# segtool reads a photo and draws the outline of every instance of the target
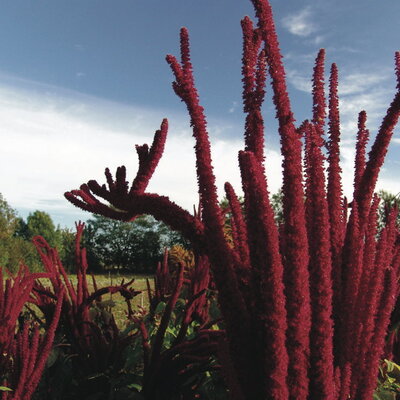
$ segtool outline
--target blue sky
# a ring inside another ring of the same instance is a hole
[[[44,0],[38,1],[8,0],[3,2],[0,17],[0,161],[1,178],[0,192],[22,216],[37,209],[48,211],[57,224],[72,226],[74,220],[89,218],[64,200],[63,193],[92,178],[103,182],[103,168],[125,164],[132,179],[137,165],[134,145],[149,142],[164,116],[170,120],[170,131],[165,154],[148,190],[168,196],[188,209],[197,201],[192,138],[184,106],[171,90],[172,75],[165,61],[166,53],[179,54],[179,28],[185,25],[190,31],[192,55],[198,89],[208,118],[218,185],[229,179],[239,191],[240,183],[236,157],[242,145],[243,117],[241,110],[241,38],[240,19],[245,15],[254,16],[249,0],[114,0]],[[298,122],[311,116],[310,79],[315,56],[322,46],[327,52],[327,71],[332,61],[339,65],[343,139],[342,153],[345,189],[350,195],[354,150],[354,138],[358,112],[364,108],[369,116],[369,127],[374,135],[394,94],[393,52],[400,49],[400,2],[396,0],[375,1],[365,0],[313,0],[272,0],[272,5],[287,73],[292,103]],[[280,187],[279,142],[269,87],[265,106],[267,158],[266,165],[272,193]],[[400,138],[397,130],[378,186],[398,194],[400,187],[397,172],[399,168]]]

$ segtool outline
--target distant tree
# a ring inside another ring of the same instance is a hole
[[[0,192],[0,238],[6,236],[10,236],[14,233],[16,226],[18,223],[18,217],[17,213],[8,203],[4,198]]]
[[[20,263],[24,263],[29,266],[33,270],[37,270],[41,267],[33,245],[17,234],[24,222],[21,218],[19,218],[17,213],[8,203],[0,193],[0,267],[4,267],[12,272],[16,271]]]
[[[378,210],[378,220],[379,228],[382,228],[384,225],[388,211],[395,207],[397,207],[400,211],[400,193],[394,194],[384,190],[381,190],[377,193],[381,200]],[[397,223],[400,224],[400,216],[398,214]]]
[[[71,229],[65,228],[60,228],[58,227],[56,231],[57,237],[57,249],[64,268],[69,272],[76,272],[75,253],[75,233]]]
[[[282,189],[279,189],[277,193],[273,194],[271,197],[271,205],[273,209],[275,217],[275,221],[279,224],[283,223],[283,194]]]
[[[87,249],[89,266],[92,270],[97,268],[114,269],[112,268],[127,270],[137,272],[154,272],[157,262],[161,259],[164,247],[170,247],[175,244],[182,244],[182,240],[181,236],[173,232],[164,224],[157,221],[153,218],[148,216],[142,216],[138,218],[133,222],[128,223],[108,219],[100,216],[94,215],[92,219],[88,220],[84,236],[84,245]]]
[[[60,236],[50,215],[43,211],[36,210],[28,215],[26,223],[26,231],[27,237],[24,238],[27,240],[31,240],[35,236],[39,235],[43,237],[48,243],[52,247],[58,247],[60,240]]]
[[[42,271],[43,267],[34,245],[29,241],[24,240],[20,237],[11,237],[7,242],[7,262],[4,264],[10,271],[15,272],[21,263],[29,267],[32,272]]]

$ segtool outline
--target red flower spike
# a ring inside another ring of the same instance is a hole
[[[194,86],[191,71],[184,71],[183,76],[175,75],[176,81],[174,88],[176,92],[186,104],[190,116],[193,129],[193,135],[196,140],[195,150],[196,154],[196,164],[201,208],[206,233],[209,258],[214,268],[214,278],[219,289],[219,301],[227,323],[230,327],[231,336],[229,337],[230,345],[237,350],[234,361],[239,369],[246,370],[239,378],[243,381],[254,381],[252,391],[256,392],[259,384],[252,374],[250,353],[245,345],[248,341],[248,334],[244,328],[248,319],[247,313],[243,297],[238,288],[238,282],[235,272],[235,265],[239,262],[226,242],[224,237],[222,217],[218,202],[211,159],[210,148],[203,108],[199,104],[197,91]],[[181,31],[181,45],[186,46],[187,35]],[[167,60],[171,66],[175,72],[173,58],[167,56]]]
[[[362,229],[366,226],[370,203],[373,195],[380,168],[381,168],[395,127],[398,121],[400,114],[400,88],[399,88],[382,122],[370,152],[363,176],[361,180],[357,199],[360,209],[360,218]]]
[[[400,52],[397,51],[395,54],[395,69],[397,80],[397,89],[400,90]]]
[[[259,321],[253,325],[261,337],[257,339],[264,348],[264,354],[260,354],[264,358],[265,366],[260,368],[263,372],[265,388],[264,398],[272,398],[285,397],[289,395],[286,384],[286,379],[288,364],[288,357],[285,342],[285,332],[287,327],[283,281],[283,270],[278,240],[278,231],[275,225],[273,211],[270,204],[264,176],[252,152],[239,152],[239,158],[246,204],[246,215],[249,247],[253,273],[251,287],[255,295],[252,313],[254,321]],[[257,358],[253,355],[255,363]]]
[[[373,302],[372,299],[375,294],[371,297],[371,293],[374,293],[378,290],[375,286],[377,280],[374,271],[374,267],[376,258],[377,242],[378,218],[377,211],[379,204],[379,199],[375,194],[373,203],[370,212],[368,226],[366,232],[364,249],[363,254],[363,270],[360,283],[359,295],[356,300],[355,311],[353,315],[354,325],[353,339],[352,342],[354,359],[359,361],[363,359],[365,351],[367,345],[364,340],[368,335],[368,329],[369,322],[366,318],[373,318],[372,307]],[[358,374],[357,378],[352,381],[353,392],[358,384],[358,379],[362,379],[362,375],[359,375],[364,371],[356,366],[352,374]]]
[[[355,169],[354,180],[354,191],[353,198],[358,198],[358,193],[360,184],[365,168],[366,161],[365,152],[366,146],[368,142],[369,136],[369,132],[366,128],[366,122],[367,116],[365,111],[361,111],[359,114],[358,127],[357,141],[356,146]]]
[[[322,144],[318,127],[309,123],[306,127],[306,132],[308,167],[306,172],[307,178],[306,206],[309,243],[310,260],[309,264],[312,313],[312,323],[310,337],[311,344],[310,353],[311,366],[310,371],[310,398],[334,399],[335,388],[334,377],[333,349],[332,290],[330,241],[328,206],[326,199],[324,171],[323,163],[324,159],[321,149]]]
[[[329,139],[327,143],[328,154],[327,181],[327,197],[329,215],[332,261],[333,299],[333,310],[334,320],[339,317],[342,294],[342,279],[341,275],[342,263],[342,249],[345,231],[346,219],[344,212],[348,208],[344,204],[341,179],[340,154],[339,146],[340,138],[340,121],[339,110],[338,87],[338,72],[336,64],[332,64],[330,73],[329,106],[329,115],[328,119],[329,131]]]
[[[237,197],[233,188],[230,183],[226,182],[225,185],[225,190],[232,214],[232,224],[234,224],[236,228],[237,236],[237,240],[234,244],[238,254],[245,268],[249,268],[251,264],[250,263],[249,251],[248,247],[247,238],[248,236],[241,205]]]
[[[243,96],[244,112],[247,113],[245,129],[245,139],[246,151],[253,151],[259,162],[263,164],[264,158],[264,132],[263,119],[261,113],[261,106],[265,95],[266,65],[264,52],[259,53],[261,42],[258,31],[253,30],[253,25],[250,18],[246,17],[242,20],[243,40],[243,47],[242,68]]]
[[[137,175],[133,182],[130,190],[130,194],[137,193],[143,193],[145,190],[156,168],[164,150],[165,143],[168,130],[168,123],[167,119],[163,119],[160,130],[156,131],[152,145],[149,151],[147,153],[148,145],[141,146],[137,146],[136,149],[139,156],[139,166]]]
[[[308,283],[308,248],[303,198],[301,156],[301,144],[294,125],[294,120],[286,87],[285,74],[274,24],[270,4],[264,0],[252,0],[256,12],[260,34],[264,41],[266,57],[270,75],[272,79],[273,97],[279,123],[279,131],[281,138],[281,150],[283,157],[283,204],[285,225],[284,230],[285,242],[292,245],[286,246],[287,252],[285,259],[285,285],[287,289],[288,331],[289,375],[291,380],[289,386],[291,391],[290,396],[299,400],[307,398],[308,389],[307,378],[309,343],[308,335],[309,331],[310,311]]]
[[[325,100],[324,79],[324,73],[325,51],[324,49],[321,49],[318,54],[315,63],[313,78],[313,87],[312,91],[313,95],[313,116],[312,123],[316,126],[318,134],[322,136],[325,123],[326,111],[325,112],[326,104]]]
[[[362,235],[360,229],[360,224],[357,204],[354,201],[347,229],[342,256],[343,267],[342,272],[342,298],[340,315],[337,316],[337,320],[338,327],[337,331],[338,335],[338,343],[341,343],[340,354],[341,352],[341,360],[340,365],[344,367],[344,362],[348,361],[353,348],[353,335],[348,334],[351,332],[354,334],[355,329],[353,317],[355,310],[357,296],[359,295],[359,288],[361,273],[363,244]]]
[[[390,320],[390,316],[396,301],[396,293],[398,289],[399,260],[395,258],[396,253],[394,246],[397,234],[395,226],[398,211],[393,209],[389,217],[388,225],[386,226],[387,232],[386,254],[383,255],[382,269],[383,281],[380,293],[381,295],[376,310],[376,317],[375,324],[371,341],[366,349],[368,353],[365,359],[364,374],[362,377],[362,382],[358,387],[358,392],[354,394],[361,399],[368,399],[372,397],[376,384],[376,377],[378,373],[379,362],[382,355],[385,344],[385,339]]]
[[[166,306],[165,312],[163,314],[159,329],[157,330],[157,334],[154,343],[150,362],[153,363],[160,357],[161,352],[161,348],[166,330],[168,326],[169,321],[171,317],[171,314],[174,308],[182,287],[184,278],[184,267],[181,263],[179,270],[178,278],[173,292]]]

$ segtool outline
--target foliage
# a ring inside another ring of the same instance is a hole
[[[278,226],[283,223],[283,194],[282,189],[279,189],[279,191],[271,196],[271,206],[274,212],[275,220]]]
[[[379,198],[381,199],[378,211],[379,218],[378,221],[379,226],[379,230],[381,230],[387,221],[387,217],[390,211],[394,208],[400,209],[400,194],[394,194],[384,190],[380,190],[378,193]],[[397,225],[400,226],[400,215],[398,215],[397,220]]]
[[[78,398],[83,400],[176,399],[191,399],[211,393],[220,393],[221,399],[226,398],[226,388],[221,379],[216,358],[219,346],[224,339],[224,331],[219,329],[217,320],[211,319],[211,315],[218,318],[214,304],[209,314],[209,307],[216,298],[208,291],[209,279],[209,265],[204,258],[191,265],[190,270],[180,261],[179,273],[169,276],[168,253],[158,271],[154,290],[148,284],[148,295],[154,305],[154,310],[133,309],[131,301],[139,292],[132,287],[133,280],[126,283],[98,288],[94,276],[92,292],[88,286],[86,251],[79,246],[83,231],[84,224],[77,224],[75,251],[76,284],[69,279],[56,251],[41,237],[35,237],[34,241],[46,273],[33,274],[23,267],[16,277],[6,279],[4,283],[1,275],[0,306],[0,350],[3,356],[0,360],[0,376],[4,392],[0,399],[17,400],[42,399],[63,400]],[[105,294],[119,292],[126,300],[125,325],[117,327],[114,316],[114,301],[104,299]],[[168,280],[172,283],[168,288],[162,284],[162,280]],[[48,333],[39,337],[39,326]],[[172,259],[180,260],[178,251]],[[156,295],[163,299],[155,303]]]
[[[18,222],[17,212],[10,206],[0,193],[0,230],[1,238],[3,238],[3,235],[12,235]]]
[[[396,400],[396,395],[400,394],[400,366],[393,362],[385,359],[382,364],[379,370],[379,377],[378,386],[374,394],[374,400]]]
[[[33,245],[17,234],[23,221],[22,219],[18,217],[17,213],[0,194],[0,266],[5,267],[11,271],[16,272],[21,262],[26,262],[30,267],[32,271],[36,271],[40,269],[40,264]]]
[[[41,271],[42,266],[38,255],[32,242],[33,237],[38,235],[42,236],[53,246],[58,248],[60,257],[65,267],[68,271],[74,268],[74,250],[75,234],[70,230],[66,228],[55,227],[51,217],[48,213],[37,210],[29,214],[26,221],[17,214],[16,210],[14,210],[0,194],[0,266],[5,267],[12,272],[16,272],[21,263],[28,265],[31,271]]]
[[[12,391],[12,400],[29,400],[37,387],[44,369],[46,360],[51,350],[57,325],[59,321],[64,291],[55,292],[55,305],[52,317],[49,321],[45,334],[41,333],[37,324],[32,321],[20,320],[23,305],[29,300],[35,280],[42,277],[47,277],[46,274],[31,274],[26,267],[21,266],[15,276],[4,279],[2,268],[0,271],[0,380],[7,389],[3,389],[2,400],[11,399],[8,392]]]
[[[154,272],[154,268],[159,260],[161,260],[163,251],[165,247],[170,247],[175,243],[181,243],[182,239],[176,234],[168,229],[165,224],[158,222],[152,218],[147,216],[138,217],[133,223],[126,223],[118,221],[114,221],[106,218],[94,215],[93,218],[87,221],[87,227],[84,238],[85,245],[88,249],[89,262],[93,265],[98,265],[99,269],[111,269],[115,268],[127,271],[147,273]]]

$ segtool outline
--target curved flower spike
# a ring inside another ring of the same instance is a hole
[[[168,122],[166,118],[162,122],[160,130],[157,130],[154,137],[153,143],[149,151],[148,149],[148,145],[136,146],[136,150],[139,158],[139,166],[136,178],[135,178],[129,193],[143,193],[147,186],[149,181],[153,174],[163,153],[168,129]]]
[[[169,225],[172,229],[181,231],[190,240],[200,247],[204,241],[203,233],[204,229],[202,222],[174,203],[167,197],[144,192],[154,172],[163,153],[168,127],[168,121],[164,118],[160,130],[156,131],[152,145],[149,149],[147,144],[136,146],[139,162],[138,172],[129,189],[126,179],[126,166],[117,167],[115,180],[107,167],[105,171],[107,185],[101,185],[95,180],[91,180],[86,184],[81,185],[79,190],[73,190],[63,194],[71,203],[84,210],[120,221],[133,221],[138,215],[149,214]],[[106,203],[102,202],[99,198],[104,199]]]

